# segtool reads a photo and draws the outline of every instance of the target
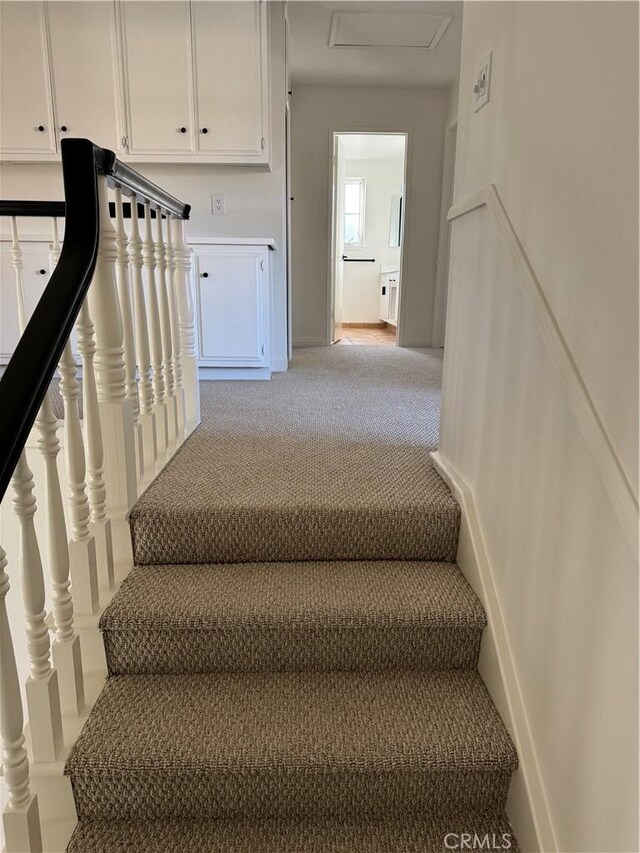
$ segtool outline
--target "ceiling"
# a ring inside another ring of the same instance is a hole
[[[406,139],[404,134],[341,134],[343,150],[346,159],[378,159],[392,160],[403,159]]]
[[[293,0],[287,4],[290,29],[289,58],[292,83],[296,85],[363,86],[445,88],[458,78],[463,2],[363,2],[352,0],[345,2],[320,2],[316,0]],[[334,20],[334,12],[360,13],[359,18],[349,15],[350,22],[359,24],[357,28],[374,36],[367,41],[384,41],[385,15],[392,12],[395,18],[387,18],[388,40],[399,42],[403,25],[411,21],[407,14],[416,16],[416,32],[429,30],[431,20],[422,16],[452,16],[451,20],[434,48],[391,46],[330,46],[330,37],[340,19]]]

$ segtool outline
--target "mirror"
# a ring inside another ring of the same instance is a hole
[[[389,232],[389,247],[400,247],[401,243],[402,223],[403,201],[402,196],[395,195],[391,197],[390,227]]]

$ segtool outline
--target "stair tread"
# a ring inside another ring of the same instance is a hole
[[[255,769],[278,771],[293,769],[305,771],[345,768],[363,773],[389,770],[446,771],[450,768],[468,770],[512,770],[517,763],[514,747],[478,673],[468,671],[426,673],[271,673],[115,676],[108,680],[68,759],[66,771],[72,775],[154,770],[154,776],[206,769],[234,772]]]
[[[363,561],[169,565],[165,566],[137,566],[130,573],[101,617],[101,630],[129,630],[204,629],[241,623],[316,623],[326,626],[334,622],[401,624],[469,624],[481,629],[487,624],[484,609],[459,569],[453,563],[406,561]]]
[[[447,850],[444,840],[448,833],[467,833],[491,837],[491,845],[481,848],[489,853],[493,850],[505,851],[503,835],[509,835],[510,853],[518,853],[517,843],[505,814],[476,815],[463,813],[447,820],[417,819],[405,816],[400,820],[354,820],[290,821],[275,820],[237,821],[224,820],[208,821],[151,821],[147,822],[88,819],[79,822],[69,845],[67,853],[128,853],[132,850],[142,853],[237,853],[327,853],[439,853]]]

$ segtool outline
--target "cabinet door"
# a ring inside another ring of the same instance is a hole
[[[11,263],[11,243],[3,241],[0,245],[0,356],[2,363],[8,363],[20,337],[18,317],[15,273]],[[37,243],[22,243],[23,263],[22,273],[27,319],[30,317],[48,282],[51,274],[49,259],[49,251],[47,243]]]
[[[268,323],[264,250],[259,248],[239,246],[223,246],[196,250],[198,325],[200,364],[208,366],[243,367],[260,367],[268,365]]]
[[[48,56],[43,4],[39,2],[19,2],[0,2],[0,146],[2,154],[17,154],[32,155],[55,154],[56,146],[48,65]]]
[[[125,86],[129,134],[129,150],[131,154],[185,154],[193,151],[194,129],[193,125],[192,68],[190,9],[189,0],[150,0],[128,0],[119,5],[125,74]]]
[[[263,72],[263,5],[253,0],[239,0],[235,2],[215,2],[204,0],[192,3],[194,49],[195,53],[196,110],[198,119],[197,148],[199,153],[209,153],[229,158],[248,157],[263,159],[266,155],[264,149],[266,134],[263,124],[266,76]]]
[[[46,9],[48,19],[57,125],[56,131],[60,137],[85,137],[104,147],[120,152],[124,134],[121,127],[119,88],[115,31],[115,11],[112,2],[48,2]]]

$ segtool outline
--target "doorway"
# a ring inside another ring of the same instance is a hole
[[[402,256],[406,199],[406,133],[332,132],[332,200],[329,319],[330,344],[380,346],[397,345],[402,285]]]

